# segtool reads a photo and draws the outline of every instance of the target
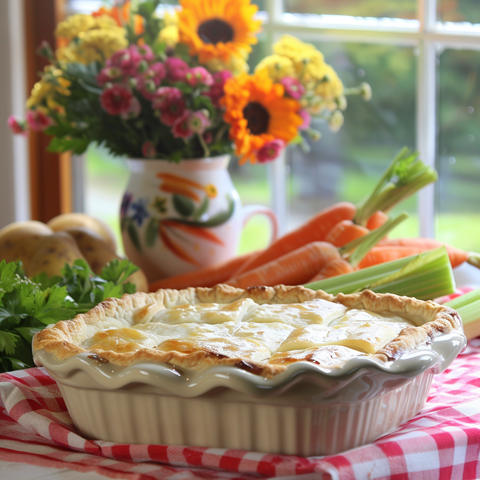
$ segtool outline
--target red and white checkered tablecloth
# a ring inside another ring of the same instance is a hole
[[[127,445],[87,440],[77,434],[55,381],[40,367],[12,373],[0,374],[0,460],[50,467],[67,468],[84,472],[94,471],[107,477],[141,480],[146,479],[248,479],[317,473],[319,479],[451,479],[480,479],[480,339],[475,339],[444,373],[437,376],[433,383],[427,403],[421,413],[394,432],[371,444],[334,456],[303,458],[233,450],[149,445]]]

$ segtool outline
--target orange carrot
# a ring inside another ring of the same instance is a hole
[[[164,226],[178,229],[183,231],[188,234],[193,235],[205,239],[223,246],[224,242],[208,229],[206,228],[188,225],[174,220],[164,220],[163,223]]]
[[[353,268],[349,262],[341,258],[330,261],[325,267],[320,270],[321,271],[306,283],[310,283],[324,279],[333,277],[353,272]]]
[[[161,179],[168,183],[177,184],[185,186],[189,186],[195,188],[203,190],[203,186],[197,182],[191,180],[184,177],[173,174],[167,173],[158,173],[156,176]]]
[[[462,250],[438,240],[427,238],[398,238],[396,239],[383,239],[378,246],[390,246],[395,247],[399,246],[406,247],[414,247],[423,248],[425,251],[439,248],[444,245],[449,255],[453,268],[461,264],[474,254]]]
[[[324,241],[328,242],[337,247],[342,247],[348,243],[369,233],[369,229],[363,226],[355,224],[352,220],[342,220],[335,225],[327,234],[324,239]]]
[[[159,231],[159,235],[165,246],[171,251],[175,254],[182,259],[187,262],[199,266],[198,262],[194,259],[186,252],[175,242],[174,242],[169,238],[164,225],[160,225]]]
[[[259,252],[252,252],[241,256],[235,257],[228,261],[215,265],[191,272],[164,279],[159,280],[150,284],[150,292],[168,288],[175,289],[181,289],[191,287],[211,287],[217,284],[222,283],[229,279],[238,268],[246,261]]]
[[[373,230],[380,227],[381,226],[388,220],[389,216],[385,213],[382,211],[378,211],[372,215],[367,222],[366,226],[369,230]]]
[[[425,245],[409,246],[381,245],[372,249],[359,264],[359,268],[363,268],[399,259],[418,254],[438,248],[438,246],[432,246],[428,243]],[[460,265],[469,259],[469,253],[454,247],[448,246],[447,251],[453,268]]]
[[[271,286],[279,284],[298,285],[305,283],[322,269],[321,268],[334,259],[341,258],[337,249],[327,242],[311,242],[272,261],[240,275],[226,282],[231,285],[242,288],[262,285]]]
[[[356,206],[348,202],[339,202],[321,211],[300,227],[293,231],[286,234],[274,242],[256,257],[245,263],[234,276],[236,277],[244,273],[255,269],[297,249],[312,242],[323,241],[326,235],[334,225],[343,220],[347,219],[351,220],[354,216],[356,211]]]

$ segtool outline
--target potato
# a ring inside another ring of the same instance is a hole
[[[0,261],[4,260],[8,262],[20,260],[24,266],[28,264],[35,253],[38,245],[45,237],[53,234],[53,230],[43,223],[36,221],[25,221],[23,222],[16,222],[8,225],[0,230]]]
[[[82,213],[67,213],[55,217],[46,224],[55,231],[64,231],[69,228],[82,227],[86,228],[98,234],[102,238],[103,238],[113,252],[116,252],[117,246],[115,237],[112,231],[108,225],[102,221],[98,219]]]
[[[67,228],[64,232],[69,234],[75,241],[78,247],[95,274],[100,274],[104,266],[112,260],[116,258],[121,259],[110,247],[101,236],[93,232],[86,228],[78,227],[73,228]],[[148,292],[148,283],[146,277],[143,272],[140,270],[130,276],[126,281],[135,284],[138,291]]]
[[[24,265],[26,275],[31,278],[43,272],[50,276],[60,275],[61,271],[65,264],[73,265],[75,260],[84,258],[73,238],[68,234],[64,232],[56,232],[48,236],[45,236],[37,245],[35,254],[32,256],[31,261]]]

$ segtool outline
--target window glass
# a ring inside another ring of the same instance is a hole
[[[466,22],[474,24],[476,23],[480,23],[480,5],[478,0],[437,0],[437,17],[439,21],[446,22]]]
[[[480,52],[470,51],[446,50],[440,55],[439,70],[439,129],[437,167],[440,177],[436,189],[436,206],[437,210],[436,227],[436,235],[439,239],[469,251],[480,251],[480,212],[479,207],[480,161]]]
[[[342,15],[368,17],[381,17],[411,19],[417,18],[417,0],[384,0],[380,1],[364,0],[284,0],[284,6],[285,12],[324,15]]]
[[[323,133],[320,141],[310,144],[311,152],[306,154],[297,149],[290,150],[289,157],[290,174],[289,179],[289,228],[293,228],[306,220],[323,208],[335,202],[345,200],[357,204],[372,191],[376,183],[399,150],[404,146],[415,148],[415,113],[416,59],[412,48],[364,44],[317,43],[317,47],[324,53],[326,61],[333,66],[346,86],[356,86],[365,80],[372,86],[373,96],[370,102],[365,102],[359,97],[348,97],[348,107],[345,113],[345,124],[338,133],[331,133],[326,124],[317,123],[315,127]],[[418,222],[416,198],[412,197],[395,209],[395,212],[407,210],[411,216],[393,231],[393,236],[418,236]]]

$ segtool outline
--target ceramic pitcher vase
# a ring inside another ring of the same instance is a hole
[[[150,282],[195,270],[225,261],[237,255],[242,230],[248,219],[257,214],[267,215],[272,225],[272,239],[276,237],[277,223],[274,212],[265,206],[243,206],[227,169],[230,157],[225,155],[216,157],[181,161],[177,163],[161,160],[132,159],[127,161],[130,171],[130,178],[121,204],[121,228],[125,252],[129,259],[143,270]]]

